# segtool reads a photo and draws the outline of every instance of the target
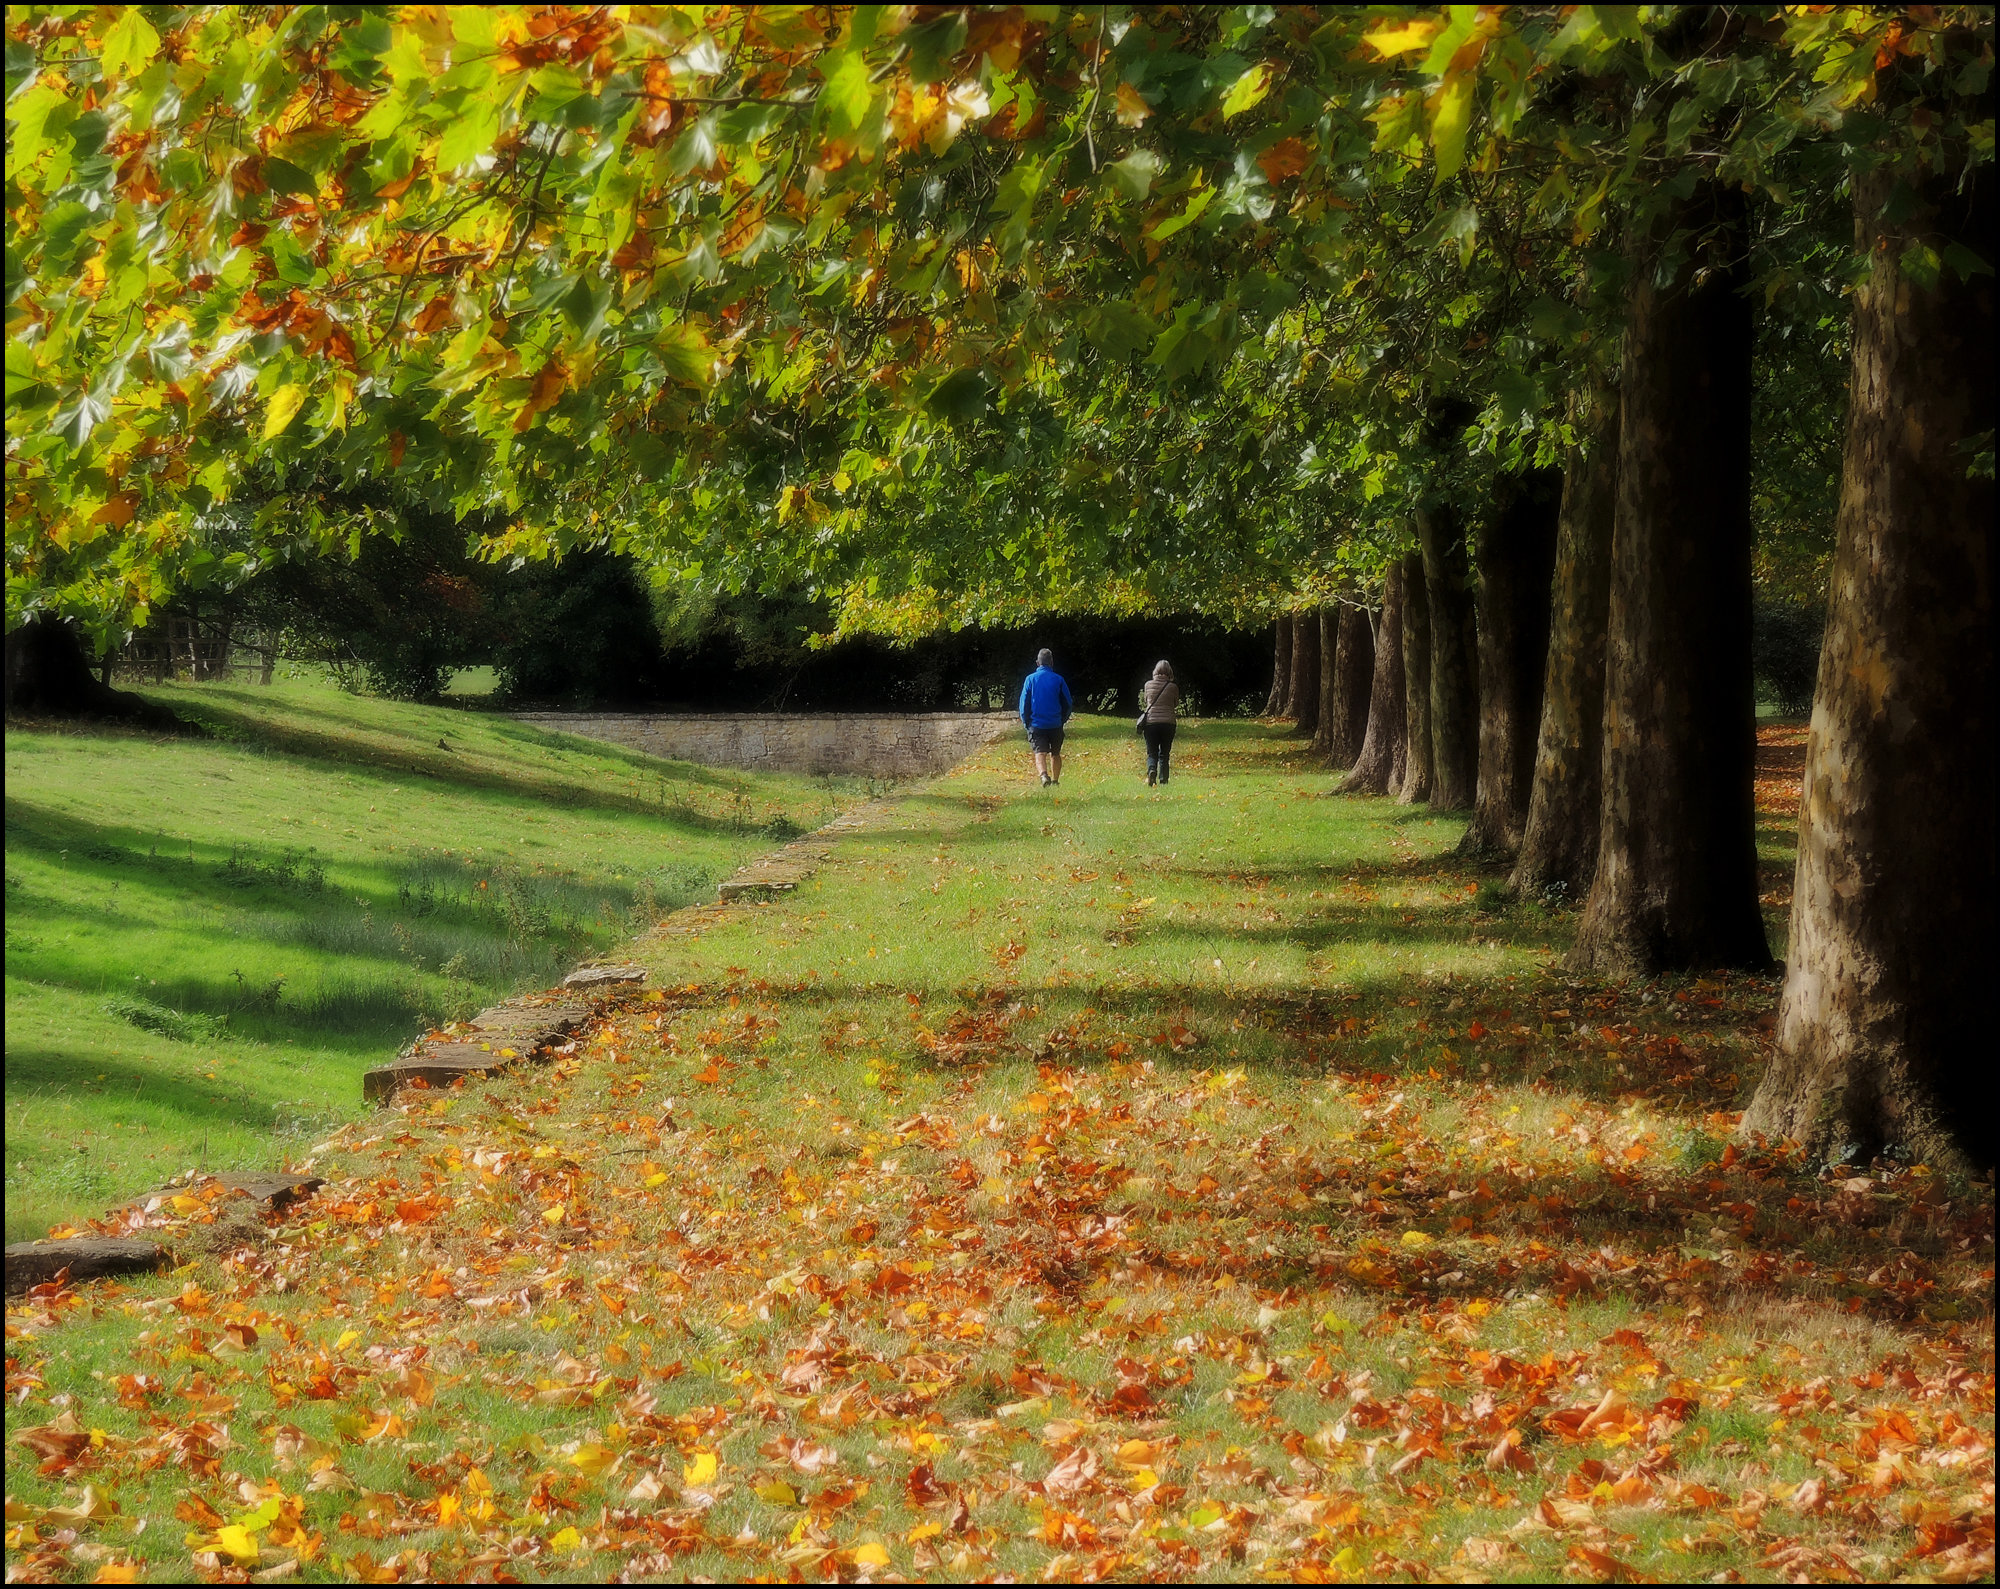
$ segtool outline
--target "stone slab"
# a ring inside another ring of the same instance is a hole
[[[448,1087],[457,1080],[495,1074],[508,1068],[524,1057],[521,1049],[507,1054],[496,1048],[483,1048],[473,1043],[447,1044],[364,1072],[363,1080],[364,1099],[371,1101],[385,1100],[411,1081],[423,1080],[432,1088]]]
[[[70,1282],[153,1271],[168,1259],[167,1250],[158,1243],[144,1239],[89,1236],[16,1243],[5,1247],[4,1272],[5,1293],[13,1296],[50,1281],[67,1268]]]
[[[249,1197],[265,1204],[275,1212],[312,1195],[326,1184],[324,1178],[310,1175],[269,1173],[222,1174],[216,1178],[223,1186],[243,1192]]]
[[[633,965],[581,966],[568,974],[561,985],[566,989],[582,990],[629,984],[642,984],[648,975],[644,967]]]

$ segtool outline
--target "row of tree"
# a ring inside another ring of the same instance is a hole
[[[1992,943],[1990,7],[952,6],[598,10],[532,5],[435,9],[19,6],[8,12],[9,632],[59,621],[112,641],[178,590],[394,534],[400,502],[453,512],[496,560],[609,547],[713,592],[791,591],[835,613],[839,632],[911,636],[1062,611],[1124,616],[1192,609],[1235,623],[1383,592],[1369,694],[1385,702],[1369,779],[1396,777],[1391,652],[1403,663],[1402,788],[1472,812],[1472,844],[1517,851],[1524,878],[1588,886],[1578,957],[1606,973],[1764,963],[1750,817],[1752,523],[1811,518],[1811,464],[1752,460],[1752,436],[1840,398],[1826,353],[1851,348],[1851,387],[1779,1058],[1750,1118],[1837,1154],[1895,1140],[1938,1160],[1990,1155],[1962,1104],[1976,958]],[[1290,676],[1334,669],[1326,742],[1356,732],[1363,623],[1340,612],[1291,644]]]

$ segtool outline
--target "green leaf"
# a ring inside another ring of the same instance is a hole
[[[1204,187],[1192,194],[1181,211],[1156,223],[1147,230],[1147,235],[1157,241],[1165,241],[1195,221],[1215,197],[1216,189]]]
[[[1266,62],[1251,67],[1235,80],[1222,101],[1221,111],[1225,121],[1249,110],[1262,101],[1269,93],[1274,75],[1273,68]]]
[[[101,45],[100,64],[106,77],[124,78],[151,63],[160,46],[160,38],[137,5],[125,5],[117,21],[106,34]]]
[[[1494,397],[1503,424],[1517,426],[1532,420],[1542,405],[1542,394],[1539,384],[1529,373],[1516,369],[1500,369],[1494,375]]]
[[[1147,197],[1153,184],[1165,168],[1165,163],[1159,155],[1150,150],[1141,149],[1108,166],[1106,170],[1116,190],[1127,198],[1142,201]]]
[[[984,416],[991,408],[990,388],[980,371],[968,369],[949,374],[932,389],[926,401],[931,412],[941,418],[962,422],[974,421]]]
[[[1092,343],[1108,356],[1123,357],[1142,351],[1151,346],[1158,332],[1157,324],[1152,318],[1121,300],[1112,299],[1096,306],[1088,313],[1083,323],[1085,333]]]
[[[456,170],[469,164],[490,149],[497,137],[500,126],[500,107],[488,98],[478,95],[468,95],[464,103],[446,126],[437,152],[436,165],[442,171]]]
[[[603,328],[612,302],[612,289],[608,286],[594,287],[581,277],[561,302],[562,313],[576,331],[578,342],[594,341]]]
[[[839,52],[832,70],[826,76],[820,102],[827,109],[829,125],[840,131],[852,133],[859,130],[867,116],[873,97],[867,61],[859,48]]]
[[[75,106],[60,89],[38,83],[22,93],[8,107],[9,130],[6,140],[6,175],[11,180],[21,171],[34,163],[75,115]]]

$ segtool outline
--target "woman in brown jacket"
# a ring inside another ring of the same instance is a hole
[[[1162,659],[1142,688],[1144,708],[1138,726],[1144,736],[1147,753],[1147,780],[1149,787],[1168,783],[1170,752],[1175,734],[1179,695],[1170,663]]]

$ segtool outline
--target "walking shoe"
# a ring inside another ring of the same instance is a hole
[[[1041,786],[1045,788],[1051,786],[1053,780],[1045,773],[1040,776]]]

